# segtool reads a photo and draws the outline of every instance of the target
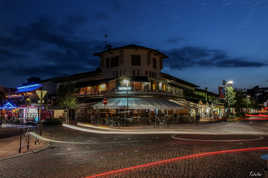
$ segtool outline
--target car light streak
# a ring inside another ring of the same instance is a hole
[[[104,176],[108,176],[120,173],[131,171],[142,168],[146,168],[159,165],[166,164],[177,161],[181,160],[185,160],[195,158],[205,157],[207,156],[218,155],[228,153],[242,152],[251,151],[264,150],[268,150],[268,147],[254,147],[252,148],[248,148],[236,149],[226,150],[211,152],[199,153],[183,156],[172,158],[170,159],[157,161],[139,165],[121,169],[113,170],[101,173],[90,176],[84,177],[87,178],[94,178]]]

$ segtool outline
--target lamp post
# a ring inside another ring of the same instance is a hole
[[[127,101],[127,118],[128,116],[128,95],[129,85],[130,81],[128,79],[124,79],[123,82],[124,85],[126,85],[126,89],[127,93],[126,97]],[[126,120],[126,119],[125,118],[125,120]]]

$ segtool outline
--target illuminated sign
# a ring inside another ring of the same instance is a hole
[[[17,87],[17,92],[20,92],[18,93],[22,92],[26,92],[33,91],[43,86],[41,85],[43,84],[30,84],[32,85],[28,85]]]
[[[47,91],[45,90],[36,90],[36,92],[37,96],[41,99],[45,98],[44,97],[47,93]]]
[[[6,103],[1,107],[0,108],[1,109],[9,110],[17,108],[17,106],[16,105],[11,103],[12,102],[8,102]]]
[[[131,90],[131,87],[118,87],[118,90]]]

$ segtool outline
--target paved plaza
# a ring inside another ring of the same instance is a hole
[[[13,178],[20,177],[30,178],[43,177],[112,177],[216,177],[251,177],[250,174],[256,173],[260,173],[263,178],[266,166],[266,162],[261,159],[261,155],[268,154],[268,136],[264,135],[244,134],[250,129],[263,131],[267,123],[236,123],[235,128],[240,128],[239,132],[245,131],[243,135],[235,134],[230,134],[226,131],[225,135],[176,134],[147,134],[143,135],[127,134],[100,134],[83,132],[63,127],[51,127],[45,129],[42,136],[49,139],[64,142],[60,143],[51,141],[49,148],[40,152],[24,155],[16,158],[0,161],[0,177]],[[229,123],[216,123],[193,127],[201,127],[205,130],[214,126],[216,127],[215,133],[220,130],[229,129]],[[239,149],[256,148],[264,148],[256,151],[255,149],[244,151],[234,152],[217,152],[227,150]],[[194,140],[179,140],[175,138],[185,138]],[[216,152],[218,153],[213,155],[207,154],[209,152]],[[190,125],[184,125],[184,128],[190,129]],[[232,142],[224,142],[227,140],[236,140]],[[93,130],[105,130],[99,129],[87,128]],[[207,153],[201,157],[202,153]],[[194,154],[194,156],[186,157]]]

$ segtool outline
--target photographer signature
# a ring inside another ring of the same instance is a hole
[[[250,171],[249,174],[250,177],[259,177],[263,176],[263,173],[262,173],[258,171]]]

